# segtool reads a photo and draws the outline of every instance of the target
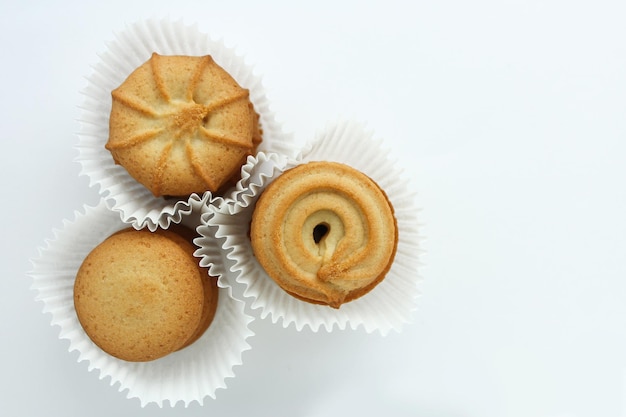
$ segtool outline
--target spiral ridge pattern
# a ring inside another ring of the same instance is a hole
[[[279,286],[292,295],[306,301],[338,308],[344,303],[362,296],[376,286],[384,277],[394,259],[398,237],[397,225],[392,207],[385,194],[374,181],[359,171],[344,164],[333,162],[309,162],[288,170],[272,182],[260,196],[253,213],[250,232],[251,243],[256,258],[268,274]]]

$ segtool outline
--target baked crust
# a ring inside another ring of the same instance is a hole
[[[136,230],[129,228],[111,235],[89,253],[78,270],[74,287],[74,304],[79,321],[87,334],[96,345],[113,356],[128,361],[148,361],[157,359],[188,345],[200,337],[212,321],[217,303],[216,285],[197,263],[193,255],[194,247],[189,241],[173,231],[161,231]]]
[[[385,277],[394,259],[397,246],[398,234],[397,225],[392,206],[382,189],[371,179],[359,171],[344,164],[333,162],[310,162],[288,170],[278,177],[264,190],[256,204],[251,221],[250,236],[252,248],[256,258],[271,278],[288,293],[304,301],[339,308],[342,304],[360,297],[372,290]]]
[[[213,320],[217,310],[219,291],[217,283],[217,278],[210,275],[208,268],[196,264],[202,278],[204,300],[202,313],[200,321],[195,331],[178,350],[182,349],[190,345],[199,339],[209,327]],[[192,242],[195,235],[191,229],[177,224],[172,224],[167,230],[159,229],[154,233],[161,233],[179,244],[182,249],[186,251],[190,258],[197,262],[194,253],[197,248]]]
[[[149,60],[133,71],[123,83],[112,92],[112,106],[109,123],[109,139],[105,146],[111,153],[115,162],[123,166],[133,178],[150,190],[156,196],[184,196],[192,193],[217,192],[233,177],[237,175],[247,156],[253,153],[261,140],[258,115],[249,99],[249,91],[238,85],[236,81],[209,56],[165,56],[154,53]]]

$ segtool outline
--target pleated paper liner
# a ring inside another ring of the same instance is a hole
[[[195,201],[200,201],[204,196],[195,194],[177,199],[154,197],[151,192],[132,178],[123,167],[115,164],[111,155],[104,147],[108,139],[109,119],[112,103],[111,92],[120,85],[133,70],[148,60],[153,52],[165,55],[190,55],[194,56],[211,55],[216,63],[226,70],[240,85],[250,91],[250,99],[260,117],[260,126],[263,131],[263,140],[257,151],[271,152],[288,157],[293,155],[295,151],[288,135],[283,132],[272,111],[264,90],[261,79],[235,50],[201,32],[194,26],[188,26],[179,21],[152,19],[128,25],[125,30],[117,34],[114,41],[109,42],[87,78],[87,85],[82,92],[85,100],[80,106],[78,141],[77,148],[79,153],[76,159],[81,165],[81,175],[88,176],[91,186],[98,186],[101,195],[111,209],[119,213],[123,221],[140,228],[147,227],[153,231],[158,227],[165,228],[173,221],[177,221],[178,211],[187,209]],[[217,197],[208,192],[210,202]],[[228,198],[229,192],[220,197]]]
[[[76,212],[73,220],[63,222],[63,227],[54,231],[54,237],[46,242],[45,247],[40,248],[38,257],[32,260],[33,267],[29,274],[33,280],[32,288],[37,292],[36,300],[43,302],[43,312],[51,314],[51,325],[60,327],[59,338],[69,340],[69,352],[78,351],[78,362],[87,361],[89,371],[98,371],[100,379],[110,378],[111,387],[119,383],[119,392],[127,391],[127,398],[138,398],[142,406],[152,403],[162,406],[166,402],[173,406],[180,402],[187,406],[194,401],[203,404],[206,397],[216,398],[216,390],[226,388],[226,379],[234,377],[234,367],[242,364],[242,353],[251,348],[246,340],[254,334],[248,327],[253,318],[244,312],[244,303],[231,297],[229,289],[220,284],[218,305],[214,320],[202,337],[188,347],[156,360],[148,362],[127,362],[108,355],[92,342],[80,325],[73,305],[73,287],[76,273],[87,254],[97,245],[114,232],[129,226],[121,221],[118,214],[110,210],[102,202],[95,207],[87,206],[80,212]],[[181,222],[189,227],[196,227],[202,207],[206,206],[206,201],[192,202],[192,213]],[[211,263],[220,263],[219,258],[214,258]]]
[[[417,307],[420,278],[418,273],[420,246],[416,193],[409,188],[408,180],[402,178],[402,171],[388,156],[389,152],[383,149],[383,141],[374,139],[373,133],[360,124],[352,121],[340,121],[329,125],[294,159],[283,165],[274,165],[271,170],[264,164],[245,166],[249,176],[255,178],[254,185],[249,187],[246,198],[225,209],[212,207],[197,230],[200,235],[208,240],[214,236],[221,244],[231,273],[222,275],[221,279],[246,301],[263,318],[270,317],[273,323],[281,321],[284,328],[292,324],[299,330],[307,326],[317,332],[322,326],[327,330],[363,327],[367,333],[377,331],[383,336],[392,331],[401,331],[404,325],[410,322]],[[367,294],[362,297],[342,305],[339,309],[303,302],[287,294],[268,276],[254,257],[249,238],[249,225],[256,201],[267,185],[288,168],[311,161],[333,161],[350,165],[372,178],[386,193],[393,206],[398,226],[398,243],[395,259],[385,279]],[[202,237],[195,241],[202,246]],[[202,256],[202,249],[196,253]]]
[[[243,285],[237,283],[235,279],[236,274],[230,270],[235,263],[223,247],[231,247],[229,243],[232,236],[223,236],[219,238],[215,235],[217,227],[212,226],[212,218],[219,212],[219,216],[231,217],[235,223],[243,218],[237,214],[255,202],[260,189],[264,187],[275,177],[277,172],[282,172],[286,164],[286,159],[276,154],[267,154],[260,152],[255,156],[248,157],[247,162],[242,168],[242,178],[236,185],[235,190],[229,199],[223,200],[216,204],[207,204],[203,208],[197,231],[198,235],[194,242],[199,248],[194,254],[200,258],[200,265],[209,268],[212,275],[218,276],[222,284],[230,288],[234,297],[238,299],[243,299]],[[237,226],[245,228],[247,224],[242,224]]]

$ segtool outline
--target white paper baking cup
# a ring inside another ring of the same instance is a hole
[[[79,125],[76,161],[82,165],[80,174],[88,176],[91,186],[98,186],[100,193],[110,208],[119,213],[124,222],[133,224],[137,228],[147,227],[153,231],[158,227],[166,228],[171,221],[176,221],[176,214],[179,210],[188,208],[192,200],[198,201],[202,198],[194,193],[188,198],[177,199],[154,197],[151,192],[132,178],[123,167],[115,164],[109,151],[104,147],[108,139],[109,119],[112,104],[111,91],[121,85],[132,71],[148,60],[153,52],[165,55],[188,55],[199,56],[208,54],[242,86],[250,90],[250,99],[260,116],[260,125],[263,130],[263,140],[257,150],[292,157],[296,149],[292,145],[290,135],[286,134],[274,117],[264,90],[261,79],[235,50],[201,32],[194,26],[187,26],[180,21],[160,20],[153,19],[134,23],[115,36],[115,40],[106,44],[106,50],[99,55],[100,60],[95,64],[87,78],[87,85],[82,92],[84,100],[80,107]],[[210,202],[213,196],[208,192]]]
[[[413,313],[416,309],[421,278],[418,274],[420,247],[418,216],[419,209],[416,205],[416,194],[408,187],[408,180],[403,180],[401,171],[388,156],[389,152],[382,148],[382,141],[373,139],[373,133],[360,124],[352,121],[341,121],[328,125],[299,155],[284,166],[262,171],[264,175],[256,175],[255,184],[246,197],[226,210],[214,209],[212,214],[205,216],[203,223],[197,230],[201,236],[206,236],[208,241],[215,242],[214,236],[221,244],[228,261],[224,263],[232,272],[221,277],[225,284],[233,287],[235,294],[241,294],[253,310],[259,310],[261,318],[271,317],[274,324],[281,320],[284,328],[292,324],[299,330],[308,325],[314,332],[323,326],[328,332],[335,328],[344,329],[349,325],[353,330],[361,326],[368,332],[378,331],[385,336],[390,330],[401,331],[404,325],[412,320]],[[385,279],[366,295],[343,305],[339,309],[308,303],[294,298],[281,289],[266,273],[254,257],[249,238],[249,225],[256,200],[268,184],[286,169],[309,161],[334,161],[350,165],[371,177],[386,193],[394,208],[399,232],[397,251],[394,261]],[[196,244],[202,245],[202,238],[197,238]]]
[[[217,309],[213,322],[201,338],[186,348],[150,362],[127,362],[108,355],[92,342],[79,323],[73,304],[73,287],[76,273],[88,253],[98,244],[114,232],[129,226],[122,222],[117,214],[111,211],[102,202],[95,207],[85,206],[82,212],[76,212],[74,221],[63,221],[63,228],[54,230],[54,238],[47,241],[45,247],[40,248],[38,257],[32,260],[33,267],[29,274],[33,280],[32,288],[37,291],[36,301],[43,301],[43,312],[52,314],[51,325],[60,327],[59,338],[69,340],[69,351],[79,351],[78,362],[87,361],[89,371],[98,370],[100,380],[109,377],[111,386],[119,383],[119,392],[127,391],[127,398],[138,398],[142,406],[155,402],[161,408],[166,401],[173,407],[180,401],[186,406],[195,401],[202,404],[206,397],[216,398],[216,389],[226,388],[225,380],[234,376],[233,367],[242,364],[242,353],[251,348],[246,340],[254,334],[248,327],[253,318],[244,313],[245,304],[231,297],[229,289],[221,286]],[[207,201],[202,201],[192,206],[196,209]]]
[[[217,215],[230,218],[234,223],[246,217],[237,215],[241,211],[254,204],[261,188],[266,186],[279,173],[285,169],[286,159],[276,154],[266,154],[260,151],[257,155],[248,157],[246,164],[242,168],[242,177],[236,185],[234,191],[229,199],[225,199],[216,204],[205,204],[200,212],[199,225],[196,229],[199,236],[193,242],[200,248],[196,250],[195,255],[200,258],[200,265],[209,268],[211,275],[219,277],[220,284],[231,289],[231,295],[242,301],[244,286],[235,280],[236,274],[231,271],[234,262],[223,247],[230,247],[230,243],[224,242],[232,240],[230,236],[216,237],[217,227],[213,225],[212,218]],[[245,229],[246,224],[238,225]]]

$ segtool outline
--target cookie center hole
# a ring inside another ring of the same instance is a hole
[[[313,230],[313,238],[316,244],[317,244],[328,234],[329,230],[329,225],[325,223],[321,223],[317,225],[316,225]]]

